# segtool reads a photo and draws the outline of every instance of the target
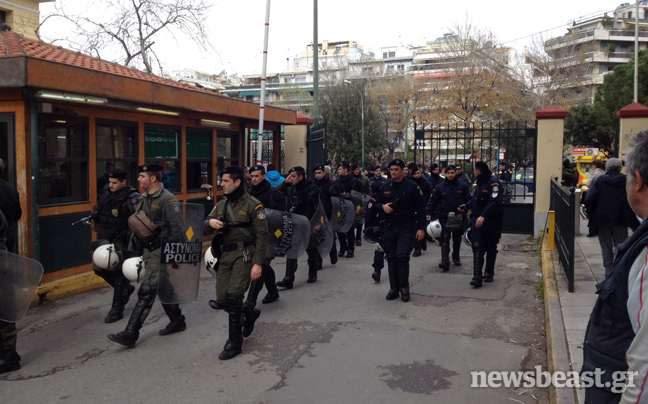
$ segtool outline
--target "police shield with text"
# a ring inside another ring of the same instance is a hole
[[[352,201],[356,209],[360,206],[361,202],[357,199],[354,203],[351,196],[352,189],[362,194],[363,188],[361,181],[354,177],[351,173],[351,165],[347,162],[342,162],[338,167],[338,179],[333,186],[333,196],[343,199]],[[362,219],[354,215],[354,222],[351,228],[346,232],[339,232],[337,234],[340,244],[339,257],[346,256],[348,259],[353,257],[356,244],[355,238],[358,219]]]
[[[161,234],[161,255],[160,278],[158,285],[158,295],[162,304],[178,304],[197,300],[202,257],[202,237],[204,210],[204,206],[199,204],[174,202],[167,205],[164,209],[164,224]]]
[[[405,178],[403,170],[405,163],[398,158],[389,163],[391,178],[372,198],[370,202],[372,206],[381,211],[385,221],[385,228],[383,236],[383,247],[387,258],[390,287],[386,300],[395,300],[400,296],[402,301],[406,302],[410,300],[409,283],[409,266],[410,254],[414,247],[414,241],[425,237],[425,201],[418,186],[413,182]]]
[[[470,209],[471,229],[471,237],[473,253],[473,276],[470,285],[476,288],[481,287],[483,282],[492,282],[497,253],[497,245],[501,236],[502,204],[499,180],[493,176],[486,163],[480,161],[475,164],[475,172],[477,176],[477,185],[474,191],[473,197],[466,205],[462,206],[462,210]],[[484,255],[486,255],[486,264],[484,272],[482,272],[484,265]]]

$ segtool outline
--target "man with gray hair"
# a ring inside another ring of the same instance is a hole
[[[625,188],[629,205],[642,223],[626,241],[619,246],[611,275],[597,286],[598,299],[591,314],[584,341],[584,360],[581,372],[597,372],[601,377],[598,383],[593,384],[585,390],[585,403],[648,403],[648,327],[644,326],[648,311],[648,305],[643,302],[643,291],[648,289],[648,214],[648,131],[643,131],[634,137],[630,144],[631,150],[628,155],[626,163],[628,176]],[[598,178],[594,185],[601,184],[601,181],[607,174]],[[612,164],[615,168],[621,166],[617,159]],[[624,379],[627,385],[622,386]],[[610,169],[608,161],[608,174]]]
[[[610,277],[613,271],[614,249],[628,238],[628,227],[636,228],[637,224],[636,219],[628,203],[626,193],[626,176],[621,173],[622,163],[618,158],[610,158],[606,164],[606,174],[600,176],[589,190],[585,202],[587,210],[590,216],[590,222],[593,226],[598,228],[598,232],[606,278]]]

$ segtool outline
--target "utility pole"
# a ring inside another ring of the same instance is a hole
[[[313,115],[314,125],[319,125],[319,80],[318,57],[318,4],[317,0],[314,0],[314,16],[313,49],[313,111]]]

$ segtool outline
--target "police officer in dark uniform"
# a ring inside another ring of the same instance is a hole
[[[362,165],[358,163],[352,164],[352,175],[361,182],[363,191],[362,192],[367,195],[372,195],[371,187],[369,178],[362,173]],[[364,217],[362,217],[356,226],[355,246],[362,246],[362,232]]]
[[[438,218],[443,230],[441,236],[442,260],[439,266],[444,272],[449,270],[450,260],[450,240],[452,237],[453,243],[453,248],[452,257],[453,263],[457,266],[461,265],[460,258],[460,249],[463,233],[463,228],[453,231],[449,231],[446,227],[449,216],[462,215],[465,213],[459,211],[459,207],[468,203],[471,198],[468,185],[460,181],[456,177],[456,170],[454,165],[449,165],[446,169],[446,178],[438,184],[432,192],[426,207],[426,218],[430,220]]]
[[[318,210],[321,192],[318,187],[310,178],[306,178],[305,168],[298,166],[290,169],[288,178],[285,180],[290,186],[287,190],[288,211],[294,214],[298,214],[304,216],[310,221]],[[309,276],[307,282],[312,283],[317,282],[317,275],[318,263],[321,259],[315,243],[311,237],[306,250],[308,257]],[[277,286],[288,289],[292,289],[294,281],[294,275],[297,269],[298,264],[296,259],[287,259],[286,272],[284,277],[281,281],[277,282]]]
[[[374,258],[372,266],[374,270],[371,276],[375,282],[380,282],[381,272],[384,267],[384,260],[385,255],[381,243],[377,243],[374,253]],[[387,181],[382,175],[382,170],[379,164],[372,168],[373,175],[370,179],[370,184],[372,191],[372,196],[374,196]],[[366,229],[373,227],[379,227],[381,218],[380,213],[372,204],[370,208],[368,204],[365,214],[365,221]]]
[[[136,189],[127,185],[128,172],[121,169],[116,169],[108,173],[108,184],[101,190],[98,201],[90,215],[94,222],[98,240],[106,240],[113,244],[117,251],[127,250],[131,234],[128,224],[128,219],[135,211],[142,197]],[[112,306],[105,320],[106,323],[111,323],[122,319],[124,308],[135,288],[129,282],[124,276],[121,270],[121,265],[113,270],[102,269],[93,264],[94,273],[101,277],[114,288]]]
[[[226,197],[219,200],[216,206],[204,222],[204,230],[207,234],[215,232],[222,234],[221,256],[217,275],[216,290],[216,301],[219,306],[225,308],[229,315],[229,337],[218,359],[225,360],[233,358],[242,352],[243,337],[247,337],[252,333],[255,322],[260,315],[260,311],[249,305],[243,306],[243,296],[251,281],[258,280],[261,276],[269,239],[265,210],[260,201],[245,192],[245,177],[242,167],[230,166],[223,171],[221,184]]]
[[[321,200],[327,216],[330,220],[332,212],[332,206],[331,197],[334,190],[333,188],[334,182],[329,176],[325,166],[321,164],[315,166],[313,170],[315,177],[314,182],[319,187],[321,195]],[[336,264],[338,260],[336,242],[334,241],[329,255],[332,265]],[[321,256],[318,265],[318,269],[322,268]]]
[[[420,240],[425,237],[425,201],[418,186],[413,182],[405,178],[403,169],[406,165],[401,159],[394,159],[389,164],[390,173],[392,179],[382,186],[378,192],[369,202],[368,208],[376,207],[381,213],[385,219],[386,225],[383,235],[383,247],[387,257],[390,289],[386,296],[386,300],[394,300],[400,296],[402,301],[406,302],[410,300],[409,283],[409,264],[410,254],[414,246],[415,240]]]
[[[411,175],[410,179],[418,185],[425,201],[428,201],[432,192],[432,189],[427,181],[423,175],[423,171],[421,167],[414,163],[409,163],[408,170]],[[427,246],[426,239],[424,239],[416,242],[414,246],[414,252],[411,256],[416,257],[421,256],[421,251],[427,251]]]
[[[159,232],[154,239],[146,243],[140,240],[143,245],[143,259],[145,266],[145,273],[140,287],[138,291],[138,299],[125,330],[116,334],[109,334],[108,339],[128,347],[133,347],[139,337],[139,331],[148,315],[157,296],[158,283],[160,278],[161,256],[161,242]],[[149,163],[138,167],[138,180],[140,187],[145,190],[137,209],[144,211],[147,217],[160,229],[164,224],[163,210],[168,204],[179,201],[164,186],[162,182],[162,166],[157,163]],[[182,314],[179,304],[162,304],[165,312],[169,318],[170,322],[165,328],[159,331],[159,335],[165,336],[186,330],[185,318]],[[135,229],[131,228],[135,234],[137,236]]]
[[[17,370],[21,368],[20,362],[21,358],[16,351],[17,331],[15,323],[2,320],[0,320],[0,374]],[[7,251],[6,242],[7,242],[8,224],[1,209],[0,212],[0,250]]]
[[[254,165],[249,170],[251,181],[250,195],[260,201],[264,208],[282,211],[286,211],[286,200],[284,195],[270,184],[266,179],[266,173],[265,168],[261,165]],[[264,304],[270,303],[279,299],[278,289],[276,285],[276,276],[271,264],[273,257],[266,257],[263,264],[261,278],[252,280],[250,286],[246,300],[245,306],[255,307],[258,295],[264,284],[268,292],[261,302]]]
[[[503,181],[510,182],[511,182],[512,176],[511,172],[509,171],[505,162],[501,162],[500,166],[500,170],[499,179]]]
[[[497,245],[501,236],[502,204],[501,186],[498,179],[493,176],[486,163],[480,161],[475,164],[475,172],[477,179],[477,185],[474,191],[473,198],[460,210],[471,209],[471,238],[473,251],[474,271],[470,285],[476,288],[481,287],[483,282],[492,282],[493,278],[497,252]],[[486,253],[486,265],[484,273],[482,271]]]
[[[362,182],[351,174],[351,167],[349,162],[342,162],[338,167],[338,177],[333,186],[333,196],[345,199],[350,199],[352,190],[359,192],[363,192]],[[352,258],[354,255],[354,251],[356,244],[356,223],[355,221],[350,230],[346,233],[338,232],[338,237],[340,244],[339,257],[346,255],[347,258]]]
[[[17,223],[22,216],[22,210],[20,203],[19,193],[15,187],[2,178],[0,178],[0,208],[3,212],[8,225],[6,239],[6,247],[9,252],[17,253],[18,247],[16,241]],[[0,157],[0,176],[5,172],[5,162]]]

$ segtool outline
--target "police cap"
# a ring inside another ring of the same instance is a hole
[[[320,170],[321,171],[325,171],[325,166],[321,164],[316,165],[313,169],[313,172]]]
[[[138,173],[147,172],[160,172],[164,169],[162,167],[159,163],[153,162],[139,166],[138,169]]]
[[[255,165],[251,167],[250,167],[249,171],[250,175],[252,172],[259,171],[262,173],[260,174],[265,174],[266,172],[266,171],[263,165]]]
[[[351,167],[350,162],[346,161],[342,161],[339,165],[338,167],[342,167],[350,171],[351,169]]]
[[[128,172],[126,170],[120,169],[114,169],[116,170],[112,170],[109,174],[109,178],[113,178],[122,181],[126,180],[128,176]]]
[[[402,168],[406,167],[405,166],[405,164],[403,160],[399,159],[395,159],[391,161],[390,161],[388,165],[388,167],[394,166],[398,166]]]

